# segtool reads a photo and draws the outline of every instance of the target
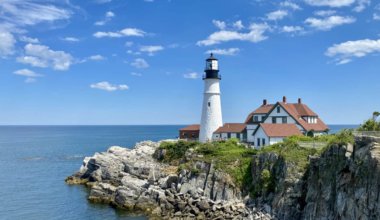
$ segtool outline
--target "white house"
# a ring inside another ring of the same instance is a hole
[[[283,101],[272,104],[268,104],[266,100],[264,100],[262,105],[248,116],[245,122],[247,125],[247,141],[257,148],[267,145],[277,143],[281,141],[286,137],[294,135],[320,135],[328,132],[328,128],[322,120],[306,105],[302,103],[300,98],[297,103],[287,103],[286,97],[283,97]]]
[[[232,138],[238,138],[240,141],[245,142],[246,142],[246,124],[242,123],[225,123],[225,124],[217,129],[213,134],[213,139],[214,141],[221,140],[226,140]]]

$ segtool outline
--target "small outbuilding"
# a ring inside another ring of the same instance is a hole
[[[190,125],[179,130],[179,138],[182,139],[193,140],[197,140],[199,139],[200,125],[198,124],[192,124],[194,125]]]

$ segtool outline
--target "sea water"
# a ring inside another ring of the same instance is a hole
[[[107,205],[94,204],[87,201],[88,191],[84,186],[66,185],[63,179],[79,170],[85,156],[91,156],[96,152],[102,152],[115,145],[132,148],[136,142],[147,140],[155,141],[174,138],[178,137],[178,129],[184,126],[172,125],[168,126],[0,126],[0,219],[44,220],[57,219],[73,220],[78,219],[89,219],[93,220],[102,219],[146,219],[146,217],[133,215],[121,210],[116,210]],[[339,125],[335,126],[329,126],[332,133],[345,128],[351,128],[356,126]]]

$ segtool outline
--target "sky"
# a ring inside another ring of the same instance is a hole
[[[296,102],[299,97],[328,124],[358,124],[370,117],[373,111],[380,110],[380,61],[380,2],[373,0],[297,0],[291,1],[235,0],[46,0],[0,0],[0,125],[98,125],[185,124],[200,123],[203,87],[202,76],[206,59],[211,51],[219,58],[223,122],[243,122],[249,113],[261,105],[264,98],[270,103],[274,103],[287,96],[288,102]]]

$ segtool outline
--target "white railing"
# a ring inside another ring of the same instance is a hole
[[[327,142],[315,141],[308,141],[310,142],[303,141],[299,141],[298,144],[300,147],[311,148],[321,148],[326,147],[328,143]]]
[[[380,131],[353,131],[353,134],[356,136],[369,136],[376,137],[380,137]]]

